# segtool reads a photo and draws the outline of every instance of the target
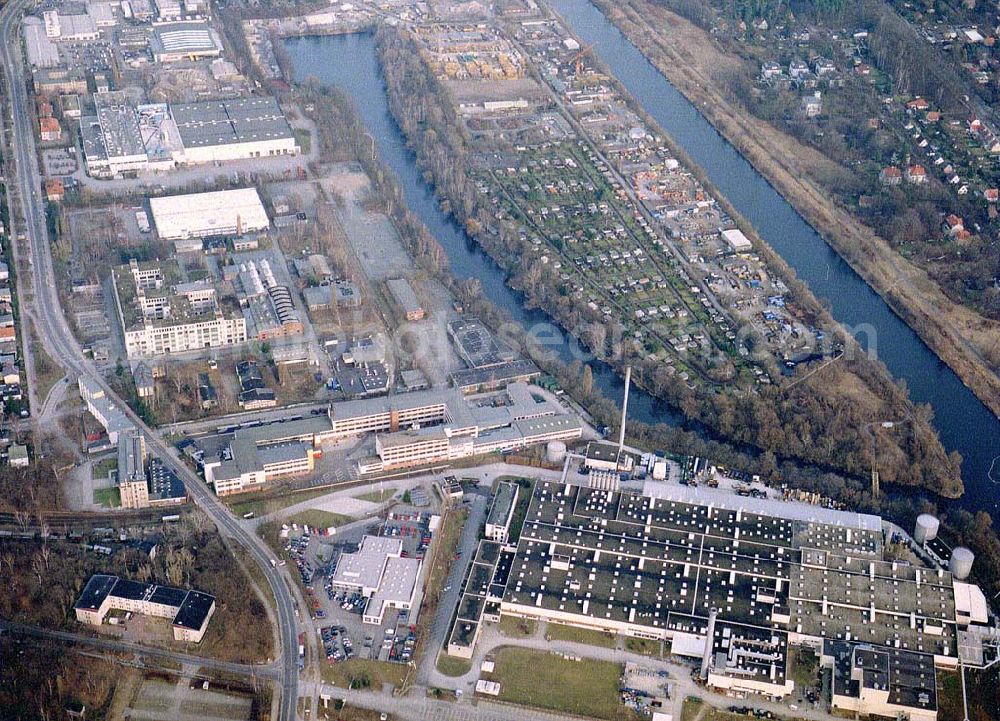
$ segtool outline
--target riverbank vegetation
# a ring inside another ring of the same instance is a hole
[[[944,56],[991,52],[988,46],[942,41],[942,28],[909,24],[889,4],[872,0],[860,3],[723,3],[712,0],[631,0],[616,4],[595,0],[597,4],[664,73],[840,253],[994,412],[1000,414],[1000,347],[996,344],[1000,263],[994,241],[1000,229],[996,201],[995,114],[975,98],[995,91],[971,79],[972,62],[961,67]],[[806,96],[821,92],[821,111],[814,116],[804,111]],[[912,182],[907,170],[917,166],[928,180]],[[990,72],[996,61],[980,57]],[[795,80],[790,76],[793,61],[799,64]]]
[[[877,419],[910,419],[909,429],[899,434],[879,432],[876,445],[880,473],[885,482],[921,486],[948,497],[961,493],[957,456],[946,456],[931,426],[929,408],[914,408],[883,367],[859,353],[847,355],[813,375],[812,368],[800,368],[791,379],[751,390],[716,385],[707,390],[686,382],[649,355],[642,344],[628,340],[616,343],[620,335],[613,325],[600,324],[600,316],[561,289],[556,270],[523,260],[532,256],[527,239],[508,223],[497,223],[480,199],[468,170],[473,151],[455,110],[454,100],[429,71],[414,43],[398,30],[384,28],[376,35],[393,112],[414,149],[419,161],[449,204],[455,217],[504,269],[512,286],[524,293],[528,307],[541,307],[567,329],[584,329],[582,341],[598,355],[621,368],[627,363],[633,365],[635,377],[646,389],[680,409],[688,418],[727,440],[757,448],[773,457],[783,456],[862,477],[872,467],[872,423]],[[824,313],[804,285],[796,281],[775,255],[767,260],[781,269],[796,303]],[[478,153],[503,149],[475,146]]]
[[[760,474],[776,486],[786,485],[821,494],[857,511],[878,513],[908,528],[920,512],[939,512],[934,503],[911,493],[884,492],[878,499],[871,495],[867,474],[845,475],[827,467],[806,465],[780,452],[765,451],[718,440],[696,423],[684,428],[661,424],[652,425],[630,420],[628,428],[629,442],[642,447],[667,449],[675,453],[709,458],[722,465]],[[491,328],[509,330],[504,339],[530,356],[592,414],[595,423],[616,426],[618,417],[618,406],[594,387],[592,376],[582,364],[567,365],[537,343],[514,323],[483,291],[478,281],[456,282],[442,262],[437,276],[450,288],[466,312],[479,317]],[[380,159],[371,157],[370,143],[349,96],[311,81],[301,90],[304,108],[313,99],[324,100],[311,111],[325,127],[321,139],[323,159],[359,162],[378,180],[379,207],[402,206],[402,194],[389,170]],[[978,578],[990,596],[1000,591],[1000,543],[986,513],[973,515],[959,509],[942,513],[943,535],[950,543],[963,543],[974,550],[983,563],[977,565]],[[417,87],[432,93],[427,100],[433,105],[438,91],[419,81]],[[450,138],[463,141],[455,150],[464,151],[465,138],[460,130]],[[438,261],[443,257],[435,253],[419,262]],[[452,208],[463,212],[464,204],[452,199]],[[327,122],[330,117],[341,119],[342,128]],[[431,113],[447,113],[450,106],[446,104]],[[417,221],[415,233],[428,233]],[[430,180],[437,179],[424,160]],[[516,265],[500,258],[503,267]]]

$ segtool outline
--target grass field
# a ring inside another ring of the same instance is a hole
[[[571,661],[557,655],[535,650],[505,646],[494,653],[495,673],[489,676],[501,684],[500,699],[507,702],[572,714],[616,721],[638,718],[624,707],[620,699],[619,684],[622,668],[619,664],[593,660]]]
[[[241,516],[252,511],[258,517],[279,511],[289,506],[331,493],[331,489],[321,489],[306,492],[290,493],[280,496],[246,497],[230,502],[229,506],[235,515]]]
[[[615,648],[617,639],[613,635],[594,630],[553,623],[549,623],[546,628],[546,637],[551,640],[560,640],[607,648]]]
[[[32,357],[34,364],[36,391],[37,397],[40,402],[44,402],[52,388],[64,375],[64,371],[51,357],[46,351],[37,334],[33,322],[30,326],[31,331],[29,335]]]
[[[964,716],[962,701],[961,680],[959,674],[955,672],[938,672],[937,695],[939,721],[961,721]]]
[[[311,134],[308,130],[302,129],[293,130],[297,144],[300,146],[302,154],[308,154],[311,149],[311,143],[312,139]]]
[[[500,631],[502,634],[512,638],[523,638],[533,636],[536,631],[536,621],[529,619],[522,619],[510,616],[502,616],[499,626]]]
[[[738,715],[709,706],[700,699],[690,696],[683,701],[682,713],[680,721],[695,721],[696,718],[700,721],[746,721],[749,717],[745,715]]]
[[[792,678],[797,688],[804,689],[816,685],[818,677],[819,661],[814,651],[806,648],[790,646],[788,664],[791,669]]]
[[[382,503],[392,498],[396,491],[392,489],[385,489],[381,491],[374,491],[354,496],[355,499],[362,500],[374,503]]]
[[[669,645],[665,648],[661,647],[661,642],[648,639],[644,639],[629,637],[625,639],[625,649],[630,652],[642,654],[650,656],[661,656],[661,648],[665,654],[669,653]]]
[[[93,493],[93,503],[110,508],[119,508],[121,504],[120,490],[116,487],[95,489]]]
[[[117,469],[117,455],[112,455],[92,465],[92,470],[91,477],[96,480],[99,479],[107,479],[111,470]]]
[[[307,525],[314,528],[325,528],[341,526],[353,520],[350,516],[315,509],[311,509],[293,515],[288,518],[287,522],[302,525]]]
[[[401,686],[408,669],[407,665],[382,662],[365,659],[351,659],[351,660],[333,664],[324,664],[322,671],[323,681],[348,689],[353,682],[356,688],[369,688],[380,690],[383,685],[387,683],[397,687]]]
[[[471,660],[450,656],[442,652],[438,657],[436,667],[438,671],[447,676],[454,677],[463,676],[471,670],[472,666]]]

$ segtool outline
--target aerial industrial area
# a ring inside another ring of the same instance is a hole
[[[8,0],[0,6],[0,396],[0,577],[0,717],[12,719],[546,721],[575,718],[639,721],[878,718],[936,721],[1000,719],[997,541],[988,510],[961,503],[960,458],[938,438],[929,413],[853,337],[612,71],[569,19],[569,0],[452,1]],[[837,69],[765,60],[757,83],[770,88],[792,74],[837,75]],[[894,155],[880,182],[920,184],[923,165]],[[370,57],[381,105],[358,89]],[[912,107],[910,131],[926,129],[926,107]]]

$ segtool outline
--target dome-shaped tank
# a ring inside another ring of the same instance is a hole
[[[959,546],[953,549],[949,562],[949,570],[956,580],[964,580],[970,575],[975,557],[973,552],[968,548]]]
[[[567,448],[565,443],[561,441],[551,441],[547,444],[546,457],[547,461],[551,463],[563,463],[565,459],[567,451]]]
[[[918,545],[922,545],[936,537],[940,523],[938,519],[932,515],[928,514],[920,514],[916,520],[914,535],[914,539]]]

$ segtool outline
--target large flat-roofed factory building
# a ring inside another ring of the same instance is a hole
[[[93,94],[96,115],[81,118],[81,137],[87,171],[90,175],[98,177],[119,176],[124,173],[143,171],[149,166],[149,160],[140,129],[140,119],[135,105],[124,90]]]
[[[654,640],[671,640],[672,653],[697,659],[707,686],[736,696],[755,693],[780,699],[795,690],[789,646],[811,647],[823,665],[834,670],[832,705],[845,711],[933,721],[937,715],[935,669],[956,669],[960,665],[982,667],[991,662],[1000,634],[981,590],[941,566],[923,567],[883,557],[883,529],[880,517],[773,500],[741,497],[726,491],[649,483],[643,494],[540,481],[535,484],[520,537],[507,544],[477,586],[491,614],[542,620]],[[448,652],[469,656],[483,616],[457,615]]]
[[[183,146],[183,153],[174,156],[176,161],[186,163],[202,163],[298,154],[299,150],[294,133],[275,99],[267,96],[254,97],[171,105],[171,113]]]
[[[268,216],[256,188],[249,188],[150,198],[150,206],[157,231],[161,238],[167,240],[179,240],[220,236],[227,236],[266,230],[269,224]]]

